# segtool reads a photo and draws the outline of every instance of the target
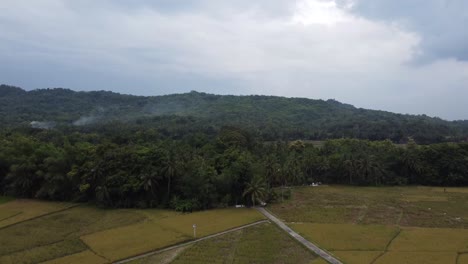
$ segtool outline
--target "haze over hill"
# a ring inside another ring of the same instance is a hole
[[[455,141],[463,139],[468,135],[468,121],[448,121],[423,115],[419,116],[396,114],[388,112],[362,109],[333,100],[316,100],[301,98],[290,98],[270,96],[243,96],[217,95],[195,92],[152,97],[125,95],[107,91],[77,92],[67,89],[44,89],[28,91],[13,86],[1,85],[0,90],[0,121],[6,126],[14,127],[21,126],[31,126],[35,128],[47,129],[57,127],[74,127],[102,125],[117,121],[136,126],[145,126],[166,129],[170,127],[190,127],[194,130],[218,130],[224,126],[235,126],[252,129],[265,140],[292,139],[320,139],[349,137],[375,140],[390,139],[396,142],[405,142],[411,137],[422,143],[446,141]]]

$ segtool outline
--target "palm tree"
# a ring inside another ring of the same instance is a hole
[[[267,180],[268,186],[270,188],[272,184],[271,184],[275,176],[277,169],[278,165],[276,160],[274,156],[273,155],[269,155],[266,159],[264,164],[265,168],[265,172]]]
[[[379,184],[381,180],[381,176],[384,174],[384,170],[381,163],[375,160],[375,156],[370,155],[372,156],[366,156],[359,160],[358,167],[360,172],[364,179],[368,183],[370,183],[373,179],[376,186]]]
[[[21,195],[21,196],[30,197],[34,195],[33,190],[36,177],[35,170],[36,172],[36,168],[34,164],[27,162],[20,165],[13,165],[11,168],[11,172],[7,174],[5,181],[12,182],[11,186],[13,186],[15,192]]]
[[[159,185],[158,182],[158,181],[160,178],[158,174],[157,175],[156,170],[151,170],[148,172],[146,172],[140,175],[142,182],[143,189],[148,193],[150,193],[153,198],[155,195],[155,191],[154,193],[155,188]]]
[[[300,164],[297,156],[295,155],[291,155],[286,162],[286,171],[285,171],[288,178],[291,183],[296,185],[300,184],[303,180],[303,177]]]
[[[266,194],[266,186],[263,178],[259,177],[254,177],[251,181],[250,183],[247,183],[246,188],[243,194],[244,197],[249,196],[250,196],[251,199],[254,207],[255,207],[255,201],[264,198]]]
[[[170,198],[171,186],[172,179],[177,176],[178,172],[178,165],[174,154],[171,150],[163,162],[162,171],[163,175],[167,178],[167,195],[168,199]]]
[[[95,188],[96,197],[98,204],[100,204],[106,206],[112,206],[112,202],[107,186],[103,185],[104,186],[99,186]]]
[[[359,171],[359,161],[356,159],[355,159],[353,155],[345,155],[343,165],[344,163],[344,167],[349,177],[349,183],[352,184],[353,184],[353,179],[355,175],[358,175]]]
[[[402,167],[404,171],[404,172],[409,179],[410,183],[416,182],[415,181],[417,176],[421,174],[423,170],[423,165],[422,167],[421,162],[418,156],[414,151],[410,150],[405,150],[400,157],[400,160],[403,166]]]

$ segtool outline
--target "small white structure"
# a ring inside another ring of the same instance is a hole
[[[235,208],[243,208],[246,206],[242,205],[235,205]]]

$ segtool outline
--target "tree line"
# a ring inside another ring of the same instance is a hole
[[[249,131],[234,127],[224,127],[215,133],[190,133],[175,139],[152,130],[122,132],[114,128],[113,132],[41,130],[36,129],[20,130],[10,130],[0,133],[0,193],[9,196],[65,201],[88,202],[107,207],[170,208],[182,211],[187,211],[229,206],[236,204],[251,204],[278,199],[281,194],[276,187],[311,184],[315,182],[369,186],[392,185],[468,186],[468,143],[447,143],[420,145],[411,140],[406,146],[396,145],[389,141],[374,141],[354,139],[341,139],[327,140],[321,147],[302,141],[264,141]]]

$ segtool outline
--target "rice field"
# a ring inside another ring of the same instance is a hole
[[[182,264],[228,263],[243,264],[255,263],[276,264],[307,264],[316,259],[316,256],[304,248],[285,233],[274,225],[269,223],[266,223],[236,231],[208,240],[200,242],[178,251],[175,256],[171,256],[170,262],[163,262],[164,258],[158,255],[133,262],[131,264],[161,263]],[[160,255],[166,254],[166,260],[169,253],[164,253]]]
[[[468,264],[468,188],[402,187],[364,187],[322,186],[293,188],[291,199],[282,203],[269,205],[269,210],[306,238],[348,264],[361,263],[385,264],[390,263],[439,263]],[[17,263],[108,263],[194,239],[192,225],[197,224],[197,237],[205,236],[264,219],[257,211],[250,209],[223,209],[184,214],[166,210],[105,210],[90,206],[67,203],[53,203],[29,200],[14,200],[0,197],[0,263],[10,264]],[[295,263],[314,264],[327,263],[308,251],[272,224],[262,224],[233,232],[188,246],[135,261],[134,264],[153,263],[172,263],[176,264],[195,263]]]
[[[281,203],[271,205],[270,210],[280,218],[287,222],[303,222],[349,224],[367,224],[390,225],[411,226],[437,228],[468,228],[468,188],[415,187],[361,187],[339,186],[323,186],[319,187],[303,187],[293,188],[292,199]]]
[[[457,264],[468,264],[468,252],[462,254],[459,254],[457,261]]]
[[[197,236],[201,237],[216,233],[236,227],[261,220],[264,217],[256,211],[251,209],[223,209],[198,212],[187,214],[179,214],[158,219],[149,219],[142,223],[104,231],[91,234],[81,238],[84,242],[96,252],[112,261],[154,250],[193,239],[193,224],[197,224]]]
[[[356,264],[371,263],[384,253],[385,252],[379,251],[332,251],[331,253],[335,256],[341,259],[346,260],[346,264]]]
[[[319,187],[304,187],[294,188],[292,198],[284,203],[271,205],[270,210],[300,234],[333,254],[345,263],[373,263],[377,264],[398,263],[452,263],[457,264],[467,262],[465,254],[468,250],[468,188],[414,187],[358,187],[336,186],[323,186]]]
[[[19,210],[24,217],[8,218],[8,224],[0,228],[0,263],[37,263],[51,261],[51,263],[107,263],[117,260],[185,241],[193,239],[192,228],[193,223],[198,225],[197,232],[199,237],[215,233],[263,219],[263,216],[254,210],[246,209],[228,209],[207,211],[190,214],[183,214],[165,210],[145,210],[127,209],[111,210],[99,209],[91,206],[41,202],[28,200],[14,200],[0,205],[0,214],[6,215],[11,210]]]
[[[450,263],[457,264],[457,253],[453,252],[387,252],[379,258],[373,263],[378,264],[392,264],[396,263],[401,264],[412,264],[416,263],[427,264],[439,264]]]
[[[468,229],[452,229],[430,228],[404,228],[398,236],[392,242],[388,249],[391,251],[401,251],[424,252],[468,252]]]
[[[24,221],[68,208],[74,206],[74,204],[68,203],[51,202],[47,202],[32,200],[11,200],[7,198],[2,198],[4,199],[0,199],[0,228],[1,228]]]
[[[101,257],[95,254],[89,250],[85,250],[85,251],[59,258],[44,262],[41,264],[61,264],[76,263],[97,264],[103,264],[108,263],[108,260]]]
[[[322,224],[302,223],[300,224],[289,224],[290,227],[310,241],[313,241],[322,247],[330,251],[384,251],[388,245],[389,241],[397,235],[399,231],[399,227],[378,225],[363,225],[341,224]]]

